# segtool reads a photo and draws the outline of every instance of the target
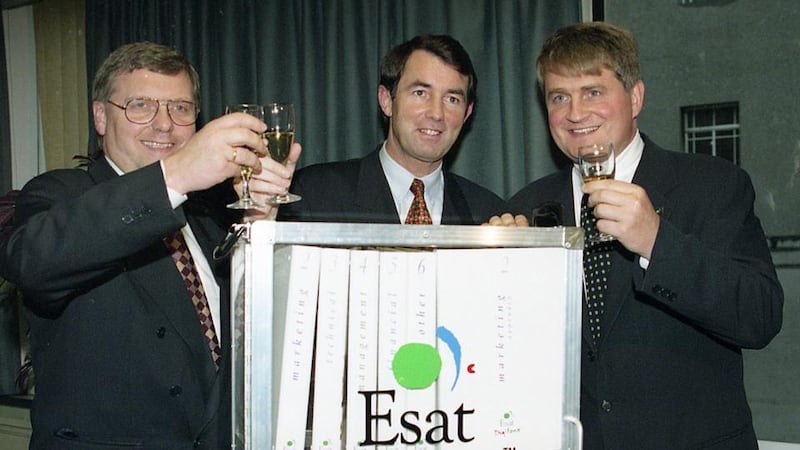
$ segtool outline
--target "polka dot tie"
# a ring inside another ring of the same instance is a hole
[[[405,224],[432,224],[432,219],[428,210],[424,197],[424,183],[419,179],[414,179],[410,187],[411,192],[415,195],[405,220]]]
[[[611,263],[612,242],[593,242],[585,241],[583,254],[584,276],[584,292],[587,308],[590,331],[595,342],[599,341],[601,334],[601,321],[605,304],[605,298],[608,282],[608,275]],[[591,208],[587,205],[587,196],[584,195],[581,205],[581,225],[586,235],[597,234],[596,225],[596,219]]]
[[[202,284],[182,232],[178,231],[175,235],[163,239],[164,241],[191,297],[210,351],[216,369],[219,369],[219,361],[221,357],[221,351],[210,310]]]

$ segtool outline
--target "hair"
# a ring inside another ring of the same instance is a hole
[[[536,74],[540,89],[544,92],[544,77],[547,72],[568,76],[585,75],[599,75],[603,68],[611,70],[629,92],[640,79],[639,52],[637,42],[630,31],[605,22],[589,22],[576,24],[562,28],[546,39],[536,63]]]
[[[477,77],[470,56],[461,44],[455,39],[447,35],[419,35],[392,48],[383,58],[380,69],[380,84],[388,89],[393,98],[396,94],[397,84],[402,75],[406,63],[411,54],[417,50],[424,50],[436,56],[460,73],[468,78],[468,88],[466,94],[467,104],[474,102],[476,97]]]
[[[177,75],[184,72],[189,76],[192,86],[192,95],[194,103],[199,106],[200,98],[199,75],[189,61],[180,53],[176,50],[163,45],[150,42],[137,42],[120,46],[109,55],[98,69],[94,78],[92,90],[92,101],[109,101],[114,89],[114,82],[118,76],[138,70],[143,69],[162,74],[171,75]]]

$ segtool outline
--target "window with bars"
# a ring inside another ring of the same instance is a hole
[[[727,159],[738,165],[739,161],[740,137],[739,110],[738,102],[705,105],[687,106],[681,108],[684,143],[684,151],[691,153],[709,154]]]

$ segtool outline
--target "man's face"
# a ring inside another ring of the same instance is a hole
[[[435,170],[456,140],[464,123],[472,111],[473,104],[467,104],[466,98],[468,86],[468,78],[429,52],[417,49],[409,57],[397,85],[396,94],[394,98],[385,86],[379,86],[379,101],[382,111],[389,119],[389,132],[387,138],[387,151],[393,159],[417,176],[424,176]]]
[[[164,158],[168,154],[183,145],[195,132],[195,124],[180,126],[173,123],[168,114],[166,103],[162,103],[154,119],[146,124],[135,124],[127,120],[124,110],[105,102],[94,101],[93,106],[93,117],[96,131],[103,139],[104,153],[121,169],[126,173],[146,166]],[[178,100],[193,101],[191,81],[186,73],[171,75],[160,74],[144,69],[137,70],[118,76],[114,82],[110,100],[119,105],[125,106],[129,100],[136,98],[149,98],[161,100]]]
[[[618,153],[624,150],[634,137],[637,129],[636,119],[641,110],[644,93],[644,84],[639,80],[630,91],[626,91],[622,83],[610,70],[603,68],[600,75],[588,75],[566,76],[551,72],[546,73],[544,78],[545,94],[550,132],[557,146],[572,160],[577,160],[577,147],[588,144],[612,143]]]

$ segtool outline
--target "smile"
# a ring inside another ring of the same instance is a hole
[[[441,131],[430,129],[419,129],[419,131],[423,134],[429,135],[430,136],[434,136],[438,135],[442,133]]]
[[[595,127],[584,128],[578,129],[574,129],[570,131],[571,133],[576,134],[589,134],[599,129],[599,125]]]
[[[151,141],[142,141],[143,145],[144,145],[149,148],[161,150],[166,149],[172,148],[174,144],[172,143],[162,143]]]

